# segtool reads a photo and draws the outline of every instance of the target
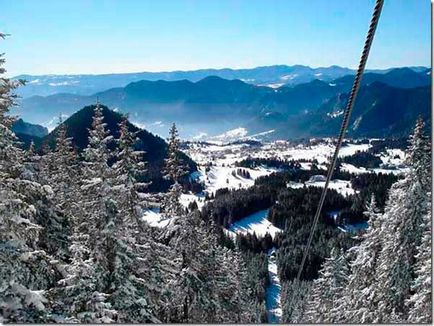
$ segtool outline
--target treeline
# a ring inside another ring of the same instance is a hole
[[[371,146],[368,150],[368,152],[375,155],[375,154],[379,154],[386,151],[388,149],[397,148],[402,150],[406,150],[408,145],[408,139],[403,137],[404,138],[390,138],[378,140],[373,140],[370,142]]]
[[[275,158],[252,158],[250,157],[235,163],[236,166],[248,168],[255,168],[263,166],[270,168],[280,169],[282,170],[297,169],[301,167],[299,162],[293,160],[289,161],[289,162],[283,159]]]
[[[356,153],[350,156],[346,156],[338,159],[338,164],[340,163],[344,163],[351,164],[357,167],[363,167],[369,169],[377,168],[382,164],[382,160],[377,156],[369,152],[365,151],[357,151]]]

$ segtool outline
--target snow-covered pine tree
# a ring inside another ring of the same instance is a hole
[[[362,242],[349,250],[349,254],[355,258],[350,262],[351,268],[351,272],[348,283],[343,294],[338,300],[338,304],[334,307],[332,311],[335,321],[359,323],[371,323],[375,321],[377,317],[376,312],[378,302],[375,301],[375,295],[377,288],[376,273],[379,263],[378,261],[382,246],[383,239],[382,216],[377,206],[374,194],[372,194],[370,201],[367,205],[364,215],[368,218],[368,229],[359,238]]]
[[[165,216],[170,217],[182,215],[184,213],[184,209],[179,200],[182,192],[182,187],[179,183],[181,177],[186,174],[186,168],[180,157],[179,159],[180,142],[177,129],[174,122],[169,132],[167,156],[165,162],[164,177],[173,182],[165,199],[162,206]]]
[[[171,301],[166,304],[171,307],[170,312],[170,322],[211,322],[214,317],[213,311],[216,307],[211,289],[212,287],[212,274],[216,272],[212,267],[213,265],[215,269],[216,237],[200,218],[200,213],[195,211],[186,218],[179,217],[173,220],[170,226],[170,245],[176,252],[179,258],[178,276],[170,286],[173,295]]]
[[[393,322],[399,319],[405,321],[408,317],[408,307],[404,304],[406,299],[410,296],[413,279],[417,249],[421,243],[423,232],[423,221],[429,209],[431,192],[429,184],[430,176],[430,169],[426,169],[430,161],[430,148],[427,144],[428,140],[424,134],[423,123],[419,120],[416,125],[414,133],[410,138],[410,146],[407,154],[409,166],[409,170],[406,174],[404,179],[392,185],[386,205],[382,224],[383,244],[379,259],[380,263],[377,273],[376,280],[378,286],[376,290],[378,305],[376,322]]]
[[[64,259],[69,256],[68,249],[69,243],[68,239],[71,230],[70,223],[71,216],[78,213],[77,208],[78,198],[75,198],[78,193],[77,188],[80,174],[77,156],[72,144],[72,138],[67,137],[66,125],[60,119],[57,131],[54,150],[46,152],[39,160],[39,178],[40,182],[50,186],[53,191],[52,201],[53,203],[53,210],[51,218],[43,223],[47,239],[46,244],[49,252],[53,254],[58,258]]]
[[[284,282],[282,288],[282,317],[282,323],[303,323],[305,320],[305,316],[310,290],[312,286],[312,281],[299,281],[295,279],[288,282]]]
[[[83,178],[79,183],[76,196],[77,202],[73,209],[75,213],[71,217],[73,232],[71,239],[70,251],[72,256],[71,263],[67,267],[64,279],[59,283],[64,286],[60,291],[58,309],[66,312],[67,316],[73,320],[96,323],[101,322],[117,321],[117,313],[108,301],[109,297],[108,293],[110,284],[109,278],[111,265],[110,256],[114,237],[113,230],[113,225],[116,214],[116,208],[112,206],[110,194],[111,188],[110,180],[112,172],[108,164],[109,155],[108,144],[111,140],[103,119],[103,112],[101,107],[98,103],[95,107],[92,126],[89,130],[89,143],[83,153],[84,159],[82,171]]]
[[[211,273],[213,279],[214,289],[212,292],[216,295],[217,308],[216,315],[217,319],[212,322],[221,323],[261,323],[261,311],[254,300],[253,295],[248,287],[247,282],[248,275],[245,263],[238,249],[233,250],[222,247],[217,247],[216,258],[217,265],[214,273]]]
[[[37,215],[40,213],[33,203],[44,199],[51,190],[46,187],[42,187],[39,183],[25,179],[24,176],[31,174],[24,164],[25,154],[20,148],[16,137],[11,128],[15,119],[9,115],[10,108],[15,104],[15,97],[11,92],[23,82],[10,80],[5,77],[4,58],[0,54],[0,266],[0,322],[43,322],[47,319],[46,302],[43,293],[53,281],[55,273],[50,263],[51,259],[43,250],[39,250],[38,243],[41,226],[37,224]],[[5,38],[4,34],[0,33],[0,39]]]
[[[148,255],[145,248],[149,249],[151,240],[146,225],[142,219],[142,214],[144,203],[143,194],[138,191],[145,189],[147,185],[136,180],[144,174],[144,168],[143,153],[134,149],[136,141],[136,135],[129,131],[127,121],[124,117],[119,124],[120,136],[117,141],[118,147],[115,158],[117,162],[113,163],[110,184],[110,201],[106,202],[106,209],[109,219],[105,231],[108,238],[107,246],[108,270],[108,290],[111,304],[118,312],[118,322],[142,322],[158,321],[153,315],[149,298],[147,274],[140,273],[151,269],[153,262],[147,259]]]
[[[407,155],[406,159],[408,163],[412,168],[413,177],[419,182],[421,183],[423,188],[427,193],[432,191],[431,176],[431,146],[429,137],[425,131],[425,123],[422,118],[418,118],[413,133],[410,137],[409,142],[410,144],[407,151]]]
[[[406,303],[409,310],[408,322],[413,323],[426,323],[428,324],[432,322],[432,246],[431,248],[432,240],[432,221],[431,208],[424,219],[424,232],[422,242],[418,248],[418,252],[416,256],[415,272],[416,276],[412,285],[412,291],[413,293]]]
[[[83,153],[84,159],[83,173],[81,189],[81,206],[86,217],[89,222],[89,229],[91,236],[89,240],[89,246],[91,253],[96,255],[97,265],[103,265],[107,267],[108,263],[103,251],[107,234],[104,231],[106,224],[110,222],[107,215],[107,203],[112,197],[112,191],[113,171],[108,162],[112,157],[107,145],[113,140],[104,122],[103,110],[98,102],[94,109],[94,115],[91,128],[89,130],[88,144]]]
[[[119,124],[120,137],[117,141],[118,147],[116,155],[116,161],[113,166],[114,192],[120,213],[131,218],[130,222],[137,226],[137,231],[145,225],[142,222],[142,212],[146,205],[145,199],[146,195],[144,192],[149,184],[142,181],[146,171],[145,169],[144,152],[135,150],[135,146],[137,141],[136,134],[128,129],[128,120],[124,117]]]
[[[344,253],[343,250],[332,249],[330,258],[326,258],[319,272],[319,277],[313,281],[313,285],[310,292],[307,305],[304,316],[304,322],[311,323],[317,323],[334,322],[332,313],[332,309],[336,306],[336,300],[341,297],[344,293],[345,286],[348,280],[349,272],[348,262]]]

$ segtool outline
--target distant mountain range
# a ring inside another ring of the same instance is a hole
[[[124,87],[130,83],[142,80],[155,81],[160,80],[169,81],[188,80],[192,82],[196,82],[209,76],[215,76],[229,80],[238,79],[247,83],[272,87],[277,87],[285,85],[293,86],[295,85],[309,82],[315,79],[326,81],[330,81],[344,76],[354,74],[354,70],[337,66],[313,68],[307,66],[299,65],[288,66],[286,65],[274,65],[247,69],[205,69],[189,71],[155,72],[122,73],[116,74],[88,75],[22,75],[14,77],[27,80],[27,85],[18,89],[18,94],[23,97],[28,97],[36,95],[45,96],[61,93],[68,93],[80,95],[89,95],[112,88],[119,87]],[[428,69],[424,67],[410,67],[414,72],[422,72]],[[380,73],[383,74],[388,72],[393,69],[385,69],[383,70],[368,70],[368,72]]]
[[[407,137],[414,126],[416,120],[420,115],[427,123],[430,127],[431,115],[431,86],[412,88],[396,88],[380,82],[376,82],[361,87],[351,116],[347,135],[351,137]],[[342,120],[342,114],[348,99],[348,92],[337,95],[326,101],[315,110],[294,116],[290,116],[277,112],[268,112],[257,117],[244,126],[251,133],[256,133],[266,130],[274,130],[270,138],[282,138],[319,137],[334,136],[338,133]]]
[[[183,136],[190,138],[199,133],[207,133],[210,137],[238,127],[245,127],[250,134],[267,132],[268,137],[293,137],[323,135],[334,135],[338,129],[339,117],[346,103],[347,95],[353,83],[353,76],[348,75],[329,81],[325,81],[316,79],[306,83],[276,88],[254,85],[238,80],[229,80],[214,76],[210,76],[196,82],[186,80],[174,81],[153,81],[143,80],[129,84],[125,87],[114,88],[88,96],[64,93],[47,96],[34,96],[22,100],[21,107],[17,112],[23,119],[45,125],[61,114],[72,115],[78,108],[94,103],[97,98],[110,108],[129,114],[131,120],[137,124],[160,134],[167,134],[167,124],[173,121],[180,125]],[[352,135],[394,135],[411,125],[416,115],[421,114],[429,118],[431,77],[430,70],[416,70],[408,68],[399,68],[383,73],[370,72],[364,75],[353,118],[361,120],[353,127]],[[378,124],[371,121],[375,116],[378,120]]]

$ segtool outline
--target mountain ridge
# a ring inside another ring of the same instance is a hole
[[[81,95],[90,95],[110,88],[123,87],[132,82],[140,80],[149,80],[154,81],[161,80],[172,81],[186,79],[194,82],[211,75],[215,75],[227,79],[239,79],[252,84],[259,85],[293,85],[308,82],[314,79],[320,79],[328,81],[350,74],[354,74],[355,70],[335,65],[313,68],[302,65],[273,65],[248,68],[234,69],[230,68],[212,69],[184,70],[153,72],[114,73],[102,74],[38,75],[23,74],[13,77],[28,80],[27,86],[22,87],[17,91],[20,96],[25,97],[36,95],[40,95],[45,96],[65,92]],[[367,70],[377,73],[386,73],[394,68],[381,69]],[[409,67],[416,71],[422,71],[428,67]]]

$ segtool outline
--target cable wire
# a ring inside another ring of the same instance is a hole
[[[298,271],[297,277],[297,281],[299,281],[303,270],[306,259],[308,255],[318,221],[320,216],[327,192],[330,180],[331,180],[335,167],[340,149],[348,126],[350,117],[357,95],[360,85],[361,80],[366,64],[375,33],[381,13],[384,1],[385,0],[376,0],[376,2],[372,16],[369,28],[360,60],[359,65],[344,114],[342,123],[338,138],[338,139],[334,154],[330,165],[328,171],[325,185],[323,189],[314,219],[310,234],[304,252],[301,264]]]

